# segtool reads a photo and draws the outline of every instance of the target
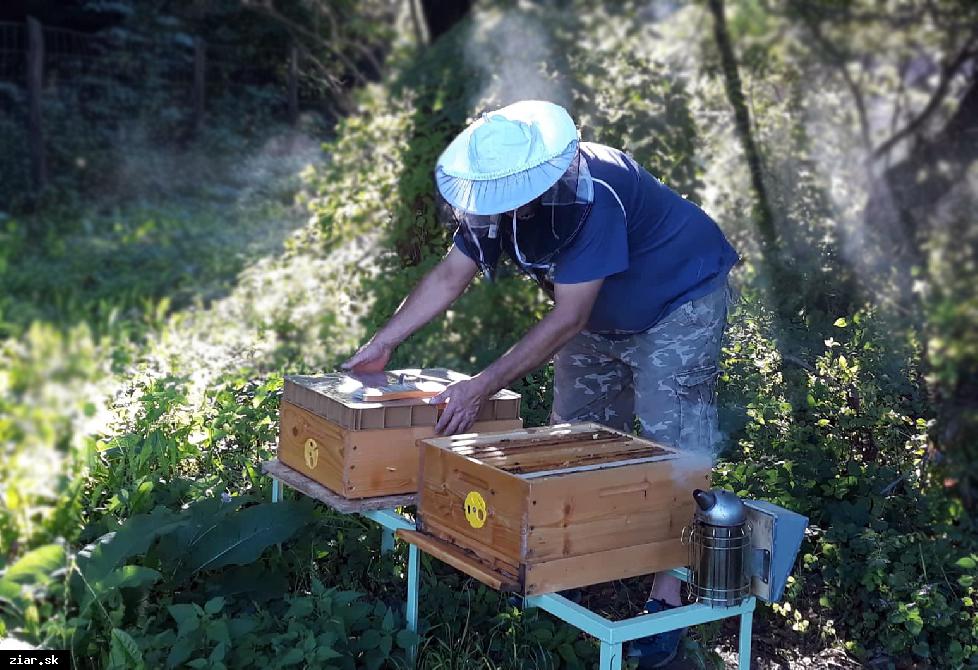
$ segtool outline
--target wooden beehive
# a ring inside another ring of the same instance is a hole
[[[650,573],[685,565],[687,552],[681,541],[682,529],[691,521],[694,512],[693,489],[709,487],[710,459],[688,454],[594,424],[566,424],[523,430],[422,440],[421,467],[418,501],[418,531],[401,532],[403,538],[494,588],[533,595]]]
[[[348,499],[409,494],[417,491],[418,453],[417,440],[433,436],[441,408],[420,398],[365,403],[351,390],[350,378],[341,372],[318,376],[286,376],[280,410],[279,461]],[[473,431],[507,430],[520,428],[522,424],[519,414],[520,395],[504,390],[492,397],[481,410]],[[467,377],[453,371],[411,369],[394,371],[390,375],[407,374],[454,381]]]

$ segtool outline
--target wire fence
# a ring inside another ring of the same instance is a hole
[[[183,123],[192,135],[200,130],[209,114],[237,113],[246,98],[263,107],[262,113],[285,117],[294,122],[299,112],[302,74],[298,65],[298,51],[291,44],[269,49],[260,45],[223,44],[175,30],[146,35],[116,27],[95,34],[44,26],[31,19],[23,23],[0,22],[0,122],[7,116],[7,131],[20,125],[24,128],[23,148],[29,155],[34,190],[42,189],[48,181],[44,137],[58,131],[52,125],[67,118],[75,123],[113,116],[121,117],[139,110],[165,111],[169,123]],[[304,88],[315,95],[312,85]]]

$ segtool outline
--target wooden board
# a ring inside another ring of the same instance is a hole
[[[525,429],[501,433],[446,437],[431,439],[431,444],[511,473],[519,475],[593,465],[614,464],[620,461],[664,455],[671,452],[653,443],[637,439],[633,436],[593,424],[580,423]]]
[[[280,429],[278,451],[278,457],[284,464],[341,494],[345,491],[346,468],[345,455],[345,433],[342,428],[317,416],[311,412],[283,400],[280,406]]]
[[[529,534],[525,559],[528,563],[539,562],[616,548],[650,543],[680,537],[682,529],[692,519],[695,507],[691,492],[696,488],[709,488],[708,463],[699,464],[671,450],[670,458],[620,467],[543,477],[530,481]]]
[[[482,565],[470,552],[466,552],[451,544],[431,537],[418,531],[397,530],[395,534],[398,538],[415,545],[423,551],[473,577],[491,588],[506,592],[518,591],[519,583]]]
[[[668,540],[619,548],[540,563],[525,565],[525,595],[543,594],[620,579],[650,574],[687,565],[687,549],[677,537]]]
[[[321,484],[294,470],[278,460],[269,460],[262,463],[261,468],[263,472],[279,480],[290,487],[344,514],[355,513],[372,510],[391,509],[415,504],[416,496],[412,494],[404,495],[379,497],[357,500],[351,500],[336,494]]]
[[[390,395],[378,399],[364,398],[362,392],[374,377],[378,377],[382,386],[396,385],[401,374],[421,382],[429,381],[446,382],[468,379],[467,375],[448,370],[432,368],[395,370],[364,377],[338,372],[315,376],[286,376],[281,400],[303,408],[343,428],[353,430],[365,430],[407,427],[436,424],[439,414],[439,406],[428,404],[428,398],[435,393],[424,393],[422,397],[410,397],[395,399]],[[504,389],[493,396],[481,407],[477,421],[519,419],[520,395]]]

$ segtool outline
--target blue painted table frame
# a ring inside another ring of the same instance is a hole
[[[363,510],[356,513],[377,523],[382,527],[381,552],[386,553],[394,549],[395,535],[396,530],[415,530],[415,524],[411,520],[392,509],[381,509],[379,510]],[[407,582],[407,592],[405,616],[407,630],[418,633],[418,609],[419,575],[420,568],[419,559],[419,552],[416,546],[409,544],[408,549]],[[282,482],[272,474],[272,502],[277,504],[282,498]],[[416,658],[418,648],[414,645],[407,650],[409,662],[413,664]]]
[[[525,597],[524,602],[527,607],[538,607],[599,640],[600,644],[599,670],[619,670],[623,661],[623,643],[651,635],[736,616],[740,617],[738,670],[749,670],[753,613],[756,605],[756,600],[752,595],[738,606],[727,608],[714,608],[701,604],[692,604],[652,614],[646,614],[618,621],[613,621],[569,600],[557,593]],[[687,568],[680,568],[670,571],[684,581],[690,580]]]
[[[736,607],[714,608],[701,604],[692,604],[652,614],[646,614],[618,621],[608,619],[555,593],[524,597],[524,606],[542,609],[587,634],[597,638],[600,644],[599,670],[620,670],[623,660],[623,644],[642,637],[732,617],[740,617],[738,669],[750,670],[752,620],[757,600],[752,596]],[[396,530],[415,530],[415,522],[391,509],[355,511],[383,527],[381,549],[385,553],[393,550]],[[419,550],[414,544],[408,544],[408,552],[406,618],[407,628],[413,632],[418,632]],[[272,502],[279,502],[282,497],[282,482],[272,474]],[[679,568],[670,572],[683,581],[690,580],[687,568]],[[408,652],[409,663],[416,660],[417,648],[413,646]]]

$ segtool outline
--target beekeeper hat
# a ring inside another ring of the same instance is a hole
[[[435,170],[436,183],[441,194],[451,206],[475,214],[495,214],[515,209],[546,192],[568,169],[578,150],[578,132],[568,112],[560,106],[546,101],[527,100],[515,103],[493,112],[485,113],[457,136],[439,157]]]

